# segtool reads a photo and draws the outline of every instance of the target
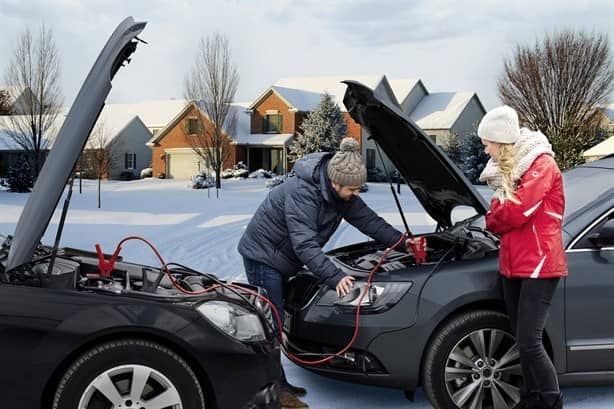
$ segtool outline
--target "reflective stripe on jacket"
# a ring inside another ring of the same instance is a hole
[[[564,197],[562,177],[554,158],[546,153],[537,157],[522,177],[514,195],[519,200],[520,205],[506,199],[503,203],[497,198],[492,198],[490,211],[486,215],[486,225],[489,230],[501,236],[500,255],[500,273],[506,277],[527,278],[554,278],[568,275],[566,259],[562,241],[562,224],[564,208]]]

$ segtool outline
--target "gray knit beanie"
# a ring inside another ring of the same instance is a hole
[[[353,137],[345,137],[340,144],[340,151],[333,156],[328,165],[328,175],[332,182],[346,186],[359,186],[365,183],[367,178],[367,170],[363,163],[360,155],[358,142]]]

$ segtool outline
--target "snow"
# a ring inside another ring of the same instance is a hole
[[[234,142],[238,144],[243,144],[251,146],[286,146],[291,138],[295,135],[293,134],[251,134],[236,134],[234,138]]]
[[[92,250],[97,242],[105,252],[112,252],[119,241],[129,235],[143,236],[153,242],[167,261],[175,261],[203,271],[212,272],[225,279],[245,280],[241,258],[236,249],[239,240],[250,218],[268,192],[262,179],[225,180],[217,200],[215,190],[192,190],[185,181],[150,179],[134,181],[102,181],[102,209],[96,209],[96,182],[83,180],[83,193],[79,195],[78,180],[74,188],[71,205],[62,239],[62,245]],[[406,399],[401,391],[340,382],[321,377],[285,361],[284,367],[291,383],[307,387],[309,392],[305,400],[315,409],[345,409],[402,408],[425,409],[430,407],[419,389],[416,394],[416,401],[412,403]],[[566,397],[566,408],[579,409],[610,408],[614,399],[614,388],[569,388],[564,390]],[[401,229],[402,224],[387,184],[369,183],[370,191],[361,195],[371,207],[392,224]],[[0,234],[12,234],[28,194],[18,194],[0,190]],[[416,233],[433,231],[436,225],[423,211],[413,195],[405,187],[399,197],[411,229]],[[159,264],[149,249],[141,243],[129,242],[122,246],[122,255],[126,261],[136,261],[155,265]],[[324,249],[328,249],[365,240],[365,236],[346,223],[342,223]],[[43,238],[44,243],[51,244],[54,239],[61,209],[57,209]],[[488,195],[487,188],[478,187],[482,193]]]

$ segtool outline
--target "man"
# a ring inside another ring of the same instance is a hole
[[[324,254],[322,248],[335,231],[343,218],[365,234],[389,246],[397,242],[403,234],[391,226],[368,207],[359,197],[359,189],[366,182],[367,172],[360,156],[358,143],[352,138],[345,138],[341,143],[339,152],[334,155],[327,153],[316,153],[305,156],[296,162],[294,169],[296,176],[289,178],[282,184],[271,191],[255,213],[240,241],[238,249],[243,258],[247,276],[250,283],[265,288],[270,299],[276,307],[283,321],[284,291],[285,283],[305,265],[340,296],[348,294],[353,284],[353,278],[334,265]],[[282,367],[281,408],[308,408],[307,404],[296,398],[305,394],[306,390],[288,384]],[[404,248],[410,245],[409,239]]]

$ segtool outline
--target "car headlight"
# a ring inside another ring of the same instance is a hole
[[[196,309],[201,313],[213,324],[227,334],[242,341],[249,342],[254,342],[266,340],[265,332],[260,317],[253,312],[239,305],[223,301],[210,301],[199,305]]]
[[[372,284],[363,298],[361,304],[361,311],[368,312],[381,312],[389,309],[393,306],[397,304],[400,300],[411,287],[413,282],[379,282]],[[316,305],[323,306],[349,307],[354,308],[357,306],[361,296],[366,286],[366,282],[355,283],[348,294],[342,297],[338,297],[335,290],[328,290],[321,296]]]

